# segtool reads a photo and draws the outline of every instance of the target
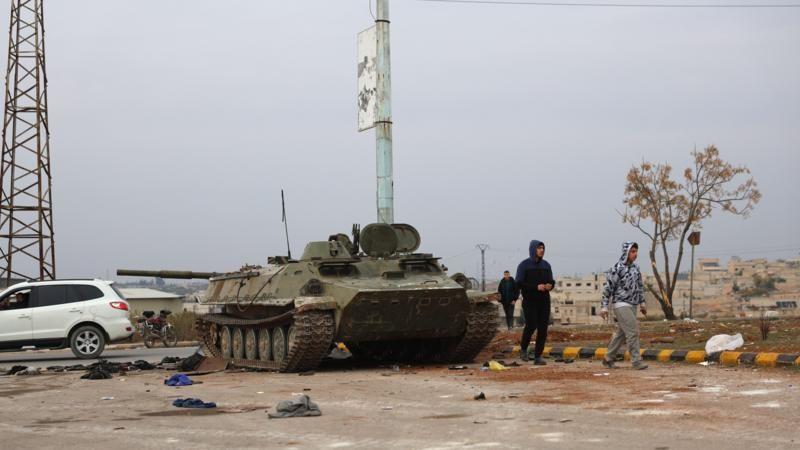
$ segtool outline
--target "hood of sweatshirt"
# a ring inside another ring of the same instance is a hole
[[[544,243],[538,240],[532,240],[529,245],[529,255],[531,260],[534,264],[538,262],[538,261],[536,257],[536,250],[540,245],[544,247]]]
[[[619,260],[619,263],[626,264],[628,259],[628,255],[631,249],[635,245],[639,246],[634,242],[632,241],[628,241],[622,244],[622,253]]]

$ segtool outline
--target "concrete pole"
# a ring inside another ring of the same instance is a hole
[[[689,317],[693,319],[693,279],[695,260],[695,245],[692,245],[692,262],[690,274],[690,288],[689,311]]]
[[[475,246],[481,251],[481,291],[484,292],[486,291],[485,264],[485,251],[490,247],[486,244],[479,244]]]
[[[390,54],[389,5],[388,0],[377,0],[376,30],[377,38],[377,51],[376,66],[377,84],[376,151],[377,179],[377,219],[379,223],[394,223],[393,166],[392,143],[391,85]]]

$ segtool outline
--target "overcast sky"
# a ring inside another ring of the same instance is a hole
[[[698,256],[796,257],[800,251],[800,180],[800,9],[683,9],[585,8],[448,4],[393,0],[391,11],[396,220],[416,225],[422,235],[422,250],[440,255],[451,270],[477,275],[479,256],[475,243],[488,243],[487,270],[490,277],[525,258],[529,239],[544,240],[556,274],[604,270],[617,259],[621,241],[643,237],[618,218],[626,171],[642,159],[668,162],[683,170],[693,148],[716,143],[724,159],[751,167],[765,197],[748,221],[719,214],[706,223]],[[247,1],[155,0],[51,0],[46,3],[47,47],[58,276],[102,276],[119,268],[230,270],[285,252],[279,189],[286,189],[292,250],[299,256],[305,243],[376,220],[374,131],[356,132],[356,33],[374,24],[366,0]]]

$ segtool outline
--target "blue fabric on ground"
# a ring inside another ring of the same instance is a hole
[[[180,398],[173,401],[173,406],[185,408],[215,408],[217,405],[213,402],[204,402],[200,399],[192,398],[188,398],[182,399]]]
[[[167,381],[166,379],[164,383],[169,386],[187,386],[193,384],[192,380],[186,375],[181,373],[172,375]]]

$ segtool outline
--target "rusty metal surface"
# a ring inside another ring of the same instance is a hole
[[[7,72],[2,157],[0,168],[0,275],[8,285],[13,278],[48,280],[56,278],[56,272],[51,188],[52,184],[48,116],[47,83],[45,68],[44,24],[43,0],[12,0]]]

